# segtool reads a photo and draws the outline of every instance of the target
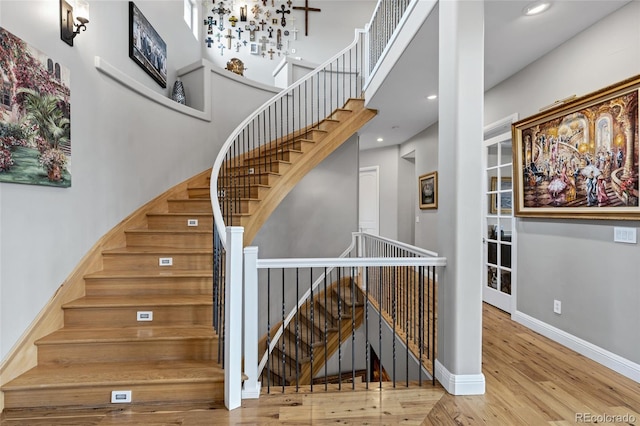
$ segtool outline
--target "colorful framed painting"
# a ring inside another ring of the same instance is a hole
[[[161,87],[166,88],[167,84],[167,45],[133,2],[129,2],[129,57],[150,75]]]
[[[418,184],[420,207],[420,209],[437,209],[438,199],[438,191],[437,170],[420,176]]]
[[[70,70],[45,52],[36,48],[5,29],[0,27],[0,182],[49,186],[66,188],[71,186],[71,111]]]
[[[640,75],[521,120],[512,124],[514,177],[514,201],[515,215],[521,217],[538,217],[640,220],[640,206],[638,202],[639,128],[638,102],[640,87]]]

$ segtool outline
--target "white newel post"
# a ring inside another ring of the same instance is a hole
[[[242,399],[257,399],[260,395],[261,384],[258,380],[258,281],[258,272],[257,267],[258,247],[246,247],[244,250],[244,319],[244,373],[247,377],[243,384]]]
[[[242,337],[242,294],[243,272],[243,227],[226,227],[226,233],[227,245],[225,279],[225,343],[224,354],[225,366],[224,370],[225,382],[225,407],[229,410],[237,408],[241,405],[242,393]]]

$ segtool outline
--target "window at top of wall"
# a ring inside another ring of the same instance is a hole
[[[195,38],[198,39],[199,37],[198,30],[199,28],[197,24],[198,22],[198,9],[196,4],[196,0],[184,0],[184,19],[187,24],[192,31]]]

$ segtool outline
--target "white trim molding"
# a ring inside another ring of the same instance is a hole
[[[546,337],[606,367],[611,369],[620,374],[635,381],[640,383],[640,365],[582,339],[550,325],[517,310],[512,316],[513,320]]]
[[[453,395],[484,395],[486,386],[484,374],[453,374],[436,359],[435,364],[435,374],[436,378],[441,384],[447,392]]]

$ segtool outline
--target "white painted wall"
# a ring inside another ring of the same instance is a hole
[[[293,39],[293,34],[289,36],[291,48],[297,51],[290,56],[320,65],[354,41],[355,34],[354,30],[364,28],[371,18],[377,1],[373,0],[346,1],[332,0],[314,0],[309,2],[309,7],[320,8],[322,12],[309,12],[309,36],[304,36],[304,12],[295,10],[287,16],[288,25],[283,29],[293,29],[292,25],[299,29],[297,41]],[[216,41],[209,49],[206,44],[202,43],[202,57],[209,60],[223,68],[231,58],[236,57],[243,61],[247,69],[244,74],[246,78],[273,85],[274,81],[273,71],[283,58],[275,54],[271,60],[268,55],[264,57],[250,54],[249,46],[243,47],[236,53],[236,48],[223,50],[223,56],[217,46],[220,44]],[[249,8],[253,7],[255,2],[235,2],[234,13],[236,17],[240,16],[239,10],[245,3],[249,4]],[[204,18],[211,14],[211,1],[207,1],[202,14]],[[203,25],[202,30],[202,40],[208,38],[207,30]],[[257,31],[256,38],[269,35],[266,31]],[[248,40],[248,30],[240,34],[243,40]],[[296,6],[304,6],[304,2],[297,0],[291,5]],[[225,22],[223,36],[227,34],[227,28],[231,28],[229,23]],[[223,45],[227,46],[227,40],[222,38]],[[295,17],[296,21],[292,23],[290,17]],[[266,49],[272,48],[276,52],[276,46],[271,46]],[[273,12],[276,8],[266,7]],[[273,13],[272,18],[281,16]],[[278,9],[283,2],[278,1]],[[233,41],[234,45],[238,41],[236,37]],[[215,29],[214,35],[221,31]],[[214,19],[218,19],[218,15],[213,15]],[[252,19],[250,11],[248,19]],[[231,33],[237,37],[237,33]],[[273,28],[283,28],[278,26]]]
[[[224,77],[210,76],[213,87],[213,121],[209,122],[181,114],[133,93],[95,68],[93,59],[97,56],[154,92],[167,96],[178,69],[200,60],[200,46],[182,19],[183,0],[141,1],[135,3],[167,43],[169,67],[169,86],[164,90],[128,57],[128,1],[91,1],[91,20],[87,30],[76,38],[74,48],[59,39],[59,3],[54,1],[4,1],[0,3],[0,25],[70,69],[71,81],[72,187],[67,189],[0,183],[0,359],[4,357],[87,251],[101,236],[137,208],[172,186],[211,166],[219,148],[228,134],[247,114],[274,94],[268,90],[247,88]],[[231,108],[237,101],[238,92],[242,95],[241,105]],[[196,86],[187,90],[202,90]]]

